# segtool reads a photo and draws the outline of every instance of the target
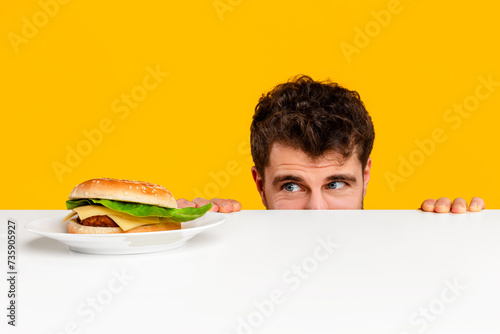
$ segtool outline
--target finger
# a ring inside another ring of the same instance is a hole
[[[210,202],[209,200],[202,198],[197,198],[193,199],[193,201],[197,206],[198,207],[200,207],[209,204]],[[218,206],[213,204],[210,210],[208,211],[217,212],[218,210]]]
[[[434,199],[428,199],[424,201],[421,206],[421,209],[426,212],[434,212],[435,204],[436,204],[436,200]]]
[[[191,201],[194,203],[199,207],[209,204],[209,201],[207,199],[201,198],[195,198]]]
[[[226,213],[233,212],[234,208],[233,209],[233,204],[230,200],[217,198],[213,198],[215,199],[211,199],[210,201],[218,206],[218,211],[221,212]]]
[[[446,213],[450,212],[451,206],[451,200],[447,198],[443,197],[440,197],[436,202],[436,203],[434,211],[438,213]]]
[[[176,201],[177,203],[177,207],[179,208],[192,207],[196,207],[196,204],[185,199],[181,198]]]
[[[473,197],[471,200],[469,208],[469,211],[473,212],[477,212],[482,210],[485,209],[485,203],[483,199],[478,197]]]
[[[233,212],[237,212],[241,210],[242,206],[240,202],[236,200],[230,199],[227,200],[230,201],[232,203],[233,207]]]
[[[461,198],[457,198],[453,201],[452,205],[451,210],[453,213],[465,213],[467,210],[467,203],[465,199]]]

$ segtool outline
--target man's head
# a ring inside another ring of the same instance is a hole
[[[252,173],[263,202],[268,209],[361,209],[370,173],[371,164],[370,155],[374,140],[374,131],[371,119],[359,97],[357,92],[348,90],[330,81],[318,82],[306,76],[300,76],[277,86],[271,91],[261,97],[255,111],[251,128],[251,151],[255,165],[252,169]]]

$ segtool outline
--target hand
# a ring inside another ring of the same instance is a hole
[[[467,210],[467,203],[465,199],[461,198],[456,198],[452,203],[450,199],[444,197],[440,197],[437,201],[433,199],[428,199],[423,202],[421,206],[422,210],[427,212],[448,213],[450,212],[450,208],[452,213],[465,213]],[[484,200],[478,197],[473,197],[468,208],[470,212],[477,212],[485,209],[485,205]]]
[[[201,198],[195,198],[192,202],[182,198],[177,200],[177,204],[178,208],[193,207],[200,207],[212,202],[212,207],[209,211],[227,213],[241,211],[241,203],[235,200],[231,199],[224,199],[216,198],[209,200]]]

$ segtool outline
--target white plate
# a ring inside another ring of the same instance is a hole
[[[66,232],[67,224],[62,222],[63,219],[70,211],[61,215],[38,219],[30,222],[24,226],[27,230],[58,241],[69,246],[69,249],[76,252],[92,254],[133,254],[157,252],[173,249],[183,246],[186,242],[197,234],[207,229],[218,225],[225,221],[223,214],[211,212],[207,212],[204,216],[189,222],[182,223],[182,228],[178,230],[138,233],[102,234],[72,234]]]

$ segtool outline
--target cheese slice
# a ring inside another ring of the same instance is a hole
[[[65,218],[64,217],[62,222],[65,222],[70,219],[74,216],[77,215],[77,211],[76,213],[73,209]]]
[[[73,210],[78,213],[81,220],[85,219],[89,217],[101,215],[106,215],[110,217],[118,225],[125,231],[129,230],[136,227],[149,224],[156,224],[160,223],[160,217],[138,217],[128,214],[107,208],[103,206],[88,205],[74,208]]]

